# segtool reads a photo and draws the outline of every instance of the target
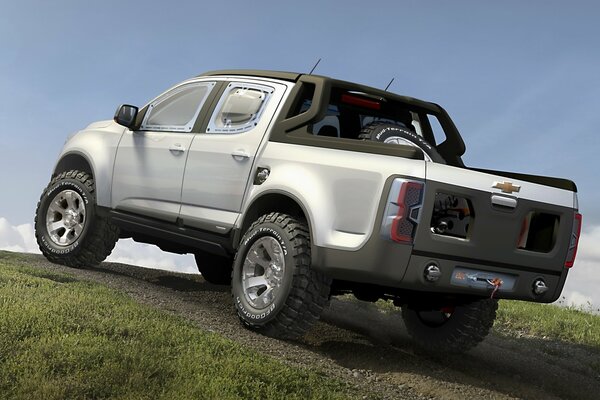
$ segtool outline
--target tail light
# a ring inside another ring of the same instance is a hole
[[[388,197],[388,201],[385,210],[381,234],[385,237],[399,243],[412,243],[416,232],[416,228],[419,223],[423,199],[424,184],[421,182],[397,178],[393,183]]]
[[[571,268],[574,264],[576,256],[578,245],[582,224],[582,214],[578,213],[575,213],[570,243],[565,264],[565,268]]]

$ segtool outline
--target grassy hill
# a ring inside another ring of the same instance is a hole
[[[345,398],[354,397],[345,384],[326,378],[319,372],[290,367],[214,334],[202,331],[185,320],[139,304],[122,294],[98,284],[78,280],[71,276],[28,267],[18,260],[21,256],[3,252],[0,261],[0,399],[126,398],[145,399],[264,399]]]
[[[540,304],[516,301],[501,301],[494,327],[495,332],[519,337],[528,336],[546,339],[553,339],[593,347],[600,350],[600,315],[591,313],[598,311],[589,307],[562,307],[552,304]]]
[[[372,388],[381,389],[384,382],[404,393],[404,398],[413,398],[414,392],[404,392],[403,387],[414,388],[426,398],[434,397],[431,387],[450,389],[442,395],[476,393],[470,398],[478,398],[481,388],[502,388],[515,397],[532,397],[513,377],[517,374],[527,375],[522,386],[529,387],[531,380],[544,383],[558,361],[561,366],[564,360],[577,360],[576,376],[583,374],[577,388],[551,387],[544,392],[564,397],[582,398],[576,389],[600,382],[600,363],[595,355],[600,351],[600,317],[584,310],[531,303],[502,301],[492,336],[478,348],[463,357],[434,360],[411,353],[410,343],[394,347],[381,344],[367,335],[329,336],[336,325],[322,324],[320,334],[326,338],[314,351],[351,370],[350,375],[366,375],[367,388],[341,376],[341,381],[329,378],[310,361],[297,366],[278,361],[281,356],[299,345],[285,343],[284,349],[273,358],[260,353],[283,342],[269,343],[241,328],[234,319],[229,322],[246,335],[249,340],[235,342],[201,329],[204,323],[166,313],[151,305],[143,305],[122,293],[122,287],[130,288],[129,284],[155,282],[154,278],[142,275],[124,282],[119,269],[93,272],[106,282],[117,282],[116,290],[88,280],[90,270],[75,271],[46,263],[38,256],[4,252],[0,251],[0,399],[116,398],[121,399],[245,399],[364,398],[398,398],[385,389],[372,392]],[[399,312],[388,302],[378,302],[379,309],[370,306],[366,324],[374,314],[397,318],[387,311]],[[217,303],[223,307],[228,297],[226,293],[208,288],[210,303],[200,313],[214,313],[213,296],[220,296]],[[506,364],[487,357],[489,351],[509,352],[510,357]],[[530,376],[518,366],[527,364],[534,359],[541,371]],[[137,287],[145,296],[154,284]],[[521,353],[533,346],[537,351],[521,358]],[[154,292],[162,305],[164,292]],[[187,286],[180,286],[177,296],[185,292]],[[194,300],[191,304],[194,308],[203,304]],[[187,284],[197,286],[201,283],[191,280]],[[445,371],[442,377],[435,375],[438,370]],[[351,318],[352,308],[344,308]],[[566,362],[569,371],[574,366]]]

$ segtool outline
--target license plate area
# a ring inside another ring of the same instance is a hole
[[[455,286],[466,287],[474,289],[486,290],[493,289],[495,286],[492,282],[499,280],[503,283],[497,289],[501,292],[509,292],[513,290],[516,284],[517,276],[515,275],[478,270],[461,267],[456,267],[453,271],[451,280],[451,284]]]

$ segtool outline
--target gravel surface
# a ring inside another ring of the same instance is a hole
[[[82,270],[51,264],[41,256],[27,255],[28,265],[49,270],[71,274],[83,279],[101,283],[127,294],[138,301],[188,319],[202,329],[216,333],[287,363],[310,369],[317,368],[356,387],[365,398],[400,399],[597,399],[600,392],[600,351],[591,348],[557,341],[526,338],[514,339],[492,334],[478,347],[463,355],[433,357],[421,354],[414,347],[406,332],[399,313],[383,313],[371,304],[334,298],[318,324],[304,339],[298,342],[286,342],[259,335],[242,327],[235,313],[228,287],[216,286],[205,282],[200,275],[180,274],[113,263],[104,263],[98,268]]]

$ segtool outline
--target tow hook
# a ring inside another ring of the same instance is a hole
[[[496,278],[489,280],[491,279],[486,280],[489,285],[493,286],[493,290],[490,296],[490,299],[493,299],[496,293],[504,283],[501,278]]]
[[[541,296],[547,292],[549,288],[547,286],[544,280],[540,278],[537,278],[533,283],[533,294],[537,296]]]
[[[426,266],[426,267],[424,271],[424,276],[427,282],[435,282],[439,280],[442,274],[440,269],[435,263],[431,263]]]

